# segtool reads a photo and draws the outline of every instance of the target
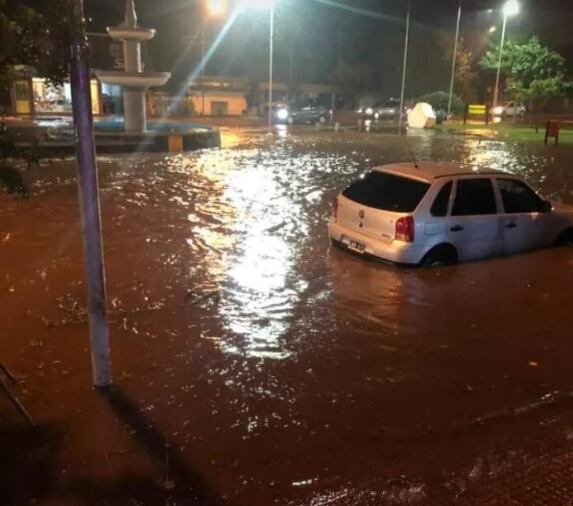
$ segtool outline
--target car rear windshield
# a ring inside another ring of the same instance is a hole
[[[362,205],[382,210],[396,212],[401,212],[405,213],[414,211],[429,188],[431,184],[391,174],[376,171],[372,171],[363,178],[350,185],[347,189],[342,192],[343,196],[353,201]]]

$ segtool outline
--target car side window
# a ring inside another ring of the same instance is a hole
[[[487,215],[496,214],[496,204],[494,191],[491,179],[461,179],[457,181],[456,194],[452,211],[452,216]]]
[[[530,188],[524,183],[520,181],[512,179],[497,179],[498,187],[500,191],[504,207],[505,213],[530,213],[543,211],[543,200]]]
[[[436,197],[434,201],[430,210],[432,216],[437,217],[444,217],[447,215],[448,207],[451,191],[454,183],[450,181],[443,186]]]

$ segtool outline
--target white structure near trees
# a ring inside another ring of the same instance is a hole
[[[434,111],[431,105],[424,102],[420,102],[415,105],[415,107],[409,111],[408,116],[408,126],[411,128],[433,128],[436,124],[436,116]]]

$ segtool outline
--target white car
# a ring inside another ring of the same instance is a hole
[[[491,108],[490,112],[493,116],[504,117],[524,116],[526,112],[526,107],[522,104],[518,104],[512,101],[510,101],[498,106]]]
[[[333,243],[360,255],[370,256],[400,264],[435,266],[516,253],[553,245],[573,244],[573,207],[544,200],[526,183],[514,175],[484,168],[464,167],[452,163],[412,162],[376,167],[339,194],[333,202],[332,214],[328,226],[328,233]]]

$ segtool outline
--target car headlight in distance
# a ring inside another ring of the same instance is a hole
[[[286,108],[282,108],[277,111],[277,118],[280,120],[286,120],[288,117],[289,113],[287,109]]]
[[[360,108],[356,111],[360,114],[361,114],[365,111],[361,108]]]
[[[365,111],[367,115],[372,115],[374,111],[372,110],[374,109],[370,107],[365,110]]]
[[[494,114],[499,115],[503,113],[503,107],[499,106],[498,106],[494,108]]]

